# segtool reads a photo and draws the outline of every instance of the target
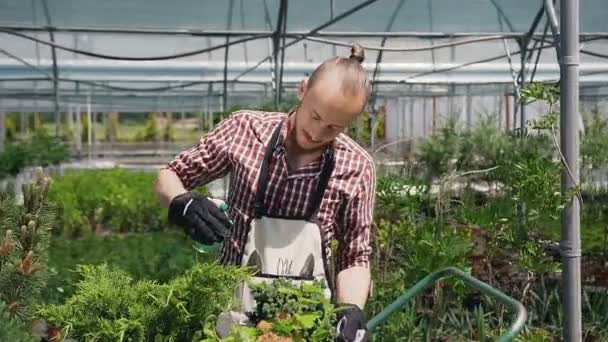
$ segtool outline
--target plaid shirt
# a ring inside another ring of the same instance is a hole
[[[260,167],[273,130],[280,121],[288,116],[283,113],[266,113],[246,111],[239,111],[224,120],[211,132],[202,137],[198,144],[180,153],[167,167],[176,173],[188,191],[230,173],[230,189],[226,201],[229,206],[229,214],[234,223],[234,228],[221,253],[221,261],[227,264],[239,264],[251,221],[255,216],[254,204]],[[374,162],[368,153],[345,134],[340,134],[334,142],[335,168],[331,176],[318,213],[318,222],[326,249],[332,240],[337,240],[336,271],[355,266],[369,267],[370,245],[370,228],[372,224],[376,182]],[[303,216],[308,210],[325,155],[319,160],[294,171],[288,171],[284,143],[287,127],[283,125],[279,141],[268,169],[269,181],[265,197],[265,208],[270,215]]]

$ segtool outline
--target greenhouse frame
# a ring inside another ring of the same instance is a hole
[[[373,86],[367,111],[373,124],[379,112],[385,116],[384,140],[378,143],[372,132],[371,150],[413,138],[430,136],[447,116],[470,128],[490,114],[498,127],[507,131],[519,129],[546,110],[546,104],[524,104],[520,91],[532,82],[562,82],[562,148],[565,162],[575,173],[562,176],[564,192],[578,184],[578,155],[577,134],[582,125],[579,113],[586,110],[608,113],[608,4],[603,0],[568,1],[538,0],[317,0],[298,1],[278,0],[179,0],[174,2],[155,0],[96,1],[40,0],[0,0],[0,149],[6,138],[5,116],[9,113],[46,113],[54,116],[57,135],[66,113],[70,122],[81,119],[76,113],[94,114],[163,112],[189,113],[213,124],[212,114],[271,103],[277,107],[296,92],[299,82],[307,77],[322,61],[333,56],[348,56],[353,42],[366,48],[365,66]],[[564,307],[567,324],[563,335],[567,341],[580,340],[580,224],[578,200],[564,210],[562,248],[569,288]]]

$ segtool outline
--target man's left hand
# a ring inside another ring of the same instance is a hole
[[[338,308],[337,316],[338,320],[337,327],[337,335],[336,342],[367,342],[369,337],[366,327],[366,323],[363,312],[357,305],[351,304],[340,304]]]

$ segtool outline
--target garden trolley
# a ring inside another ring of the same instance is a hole
[[[442,279],[450,277],[458,278],[465,282],[468,286],[475,288],[490,296],[495,298],[500,302],[512,308],[514,312],[513,322],[505,334],[501,335],[497,341],[502,342],[511,341],[523,328],[527,318],[527,313],[525,308],[522,303],[508,296],[499,290],[485,283],[454,267],[448,267],[429,274],[422,279],[379,313],[370,319],[367,324],[367,329],[372,332],[389,318],[389,316],[399,310],[412,299]]]
[[[485,294],[495,298],[500,302],[508,306],[514,311],[513,320],[508,330],[498,338],[497,342],[506,342],[510,341],[521,332],[527,319],[527,312],[522,303],[491,286],[454,267],[448,267],[429,274],[419,281],[379,313],[370,319],[367,324],[368,331],[372,333],[381,325],[388,320],[391,315],[399,310],[411,300],[425,290],[429,288],[439,281],[446,278],[452,277],[460,279],[469,286],[479,290]],[[212,246],[206,246],[195,243],[194,248],[202,253],[216,252],[219,248],[219,244]]]
[[[461,280],[466,284],[471,287],[479,290],[485,294],[495,298],[501,303],[510,307],[514,312],[513,321],[508,330],[498,338],[497,342],[503,342],[512,341],[514,337],[520,333],[524,326],[527,319],[527,313],[525,308],[522,303],[491,286],[454,267],[448,267],[429,274],[419,281],[379,313],[370,319],[367,324],[368,331],[372,333],[381,325],[388,320],[391,315],[399,310],[411,300],[425,290],[429,288],[442,279],[453,277]],[[195,242],[193,248],[202,253],[211,253],[216,252],[221,248],[221,244],[207,245],[200,244]],[[222,211],[227,211],[228,207],[223,200],[213,199]]]

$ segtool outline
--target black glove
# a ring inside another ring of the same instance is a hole
[[[366,327],[366,322],[362,310],[357,305],[347,304],[340,304],[337,308],[337,333],[336,342],[367,342],[369,337]]]
[[[223,241],[223,239],[229,235],[232,225],[226,214],[218,208],[216,204],[207,198],[199,194],[191,192],[186,192],[175,197],[171,202],[169,207],[168,218],[170,223],[183,227],[186,233],[194,240],[200,243],[208,245]]]

